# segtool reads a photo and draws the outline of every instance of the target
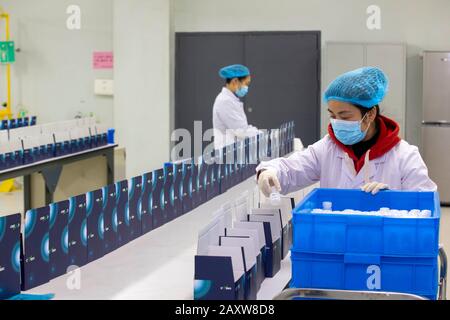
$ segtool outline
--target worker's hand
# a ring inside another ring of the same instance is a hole
[[[276,170],[272,169],[266,169],[259,174],[258,180],[258,184],[259,188],[263,193],[266,197],[269,197],[272,192],[272,187],[276,187],[274,188],[279,192],[281,192],[281,188],[280,183],[278,179]]]
[[[369,193],[371,193],[374,195],[378,193],[381,190],[389,189],[389,187],[387,184],[376,182],[366,183],[362,188],[362,191]]]

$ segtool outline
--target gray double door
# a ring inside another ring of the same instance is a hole
[[[188,129],[193,135],[194,121],[202,121],[203,131],[212,127],[212,112],[214,101],[224,85],[224,81],[219,77],[218,72],[221,67],[232,64],[243,64],[251,68],[252,80],[249,93],[243,101],[249,124],[262,129],[276,128],[286,121],[295,121],[295,135],[301,138],[305,145],[312,144],[320,138],[320,51],[321,45],[320,32],[311,32],[279,32],[197,33],[176,33],[176,66],[175,101],[175,127]]]

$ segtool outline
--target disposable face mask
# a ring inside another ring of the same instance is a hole
[[[242,86],[242,87],[238,89],[235,93],[239,98],[242,98],[246,96],[249,90],[249,87],[247,86]]]
[[[363,140],[366,136],[369,127],[364,131],[361,130],[361,124],[365,117],[365,115],[361,121],[351,121],[345,120],[331,119],[332,128],[336,137],[339,141],[345,145],[353,145]]]

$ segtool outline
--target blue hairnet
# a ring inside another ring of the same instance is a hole
[[[222,68],[219,72],[220,77],[224,79],[231,79],[236,78],[245,77],[250,75],[250,70],[246,67],[242,65],[236,64],[237,65],[232,65]]]
[[[358,105],[369,108],[379,104],[385,96],[388,90],[388,79],[381,69],[374,67],[363,67],[343,74],[336,78],[329,86],[324,95],[325,101],[335,100]]]

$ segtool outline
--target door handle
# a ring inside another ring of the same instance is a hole
[[[253,110],[250,106],[248,109],[247,107],[247,111],[250,113],[252,113]]]

